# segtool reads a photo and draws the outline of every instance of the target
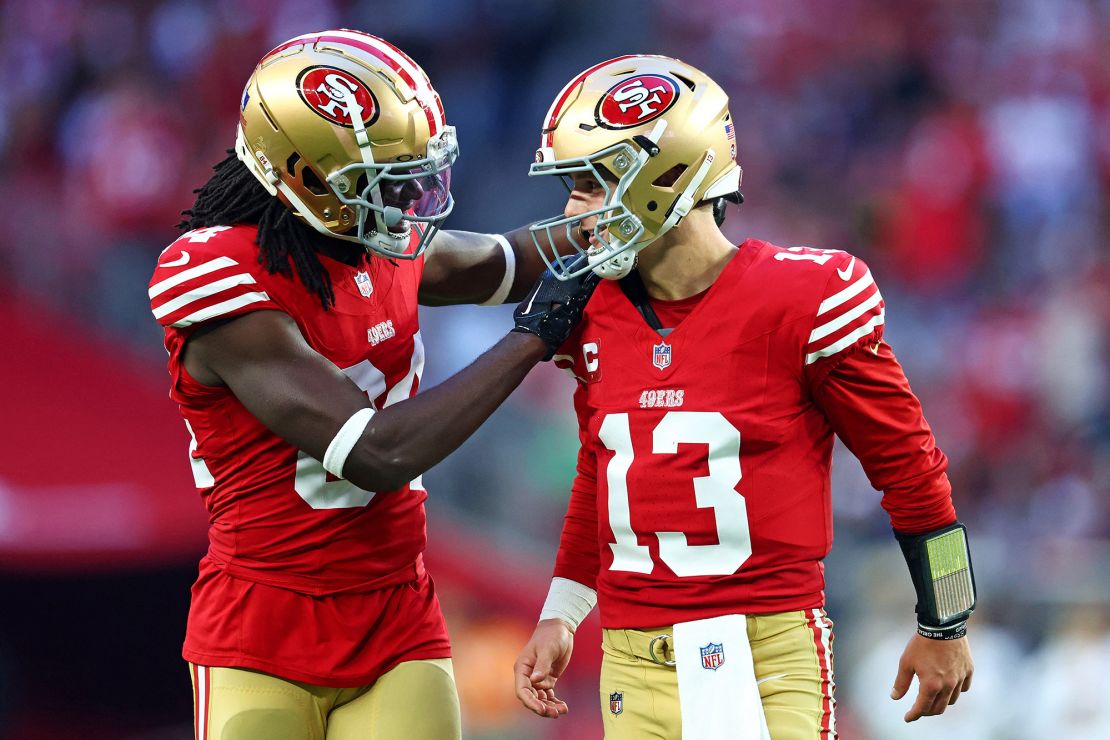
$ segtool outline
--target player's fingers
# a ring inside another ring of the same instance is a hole
[[[909,689],[914,673],[913,669],[909,665],[900,662],[898,671],[891,693],[891,698],[895,700],[901,699]]]
[[[550,712],[548,716],[555,718],[567,713],[569,709],[566,704],[556,696],[553,690],[540,690],[540,694],[544,701],[546,707]]]
[[[941,690],[936,696],[932,703],[925,712],[923,716],[934,716],[942,714],[948,706],[951,694],[951,690]]]
[[[541,716],[547,716],[547,709],[537,690],[533,688],[529,679],[530,667],[525,661],[518,661],[514,668],[514,679],[517,697],[523,706]]]
[[[539,699],[530,687],[518,687],[516,693],[517,698],[524,707],[536,714],[542,716],[547,716],[546,705]]]
[[[514,666],[514,683],[518,691],[525,688],[531,690],[530,674],[532,671],[532,667],[529,663],[519,659]]]
[[[914,704],[904,717],[905,722],[912,722],[925,715],[935,702],[939,693],[935,687],[929,687],[921,686]]]
[[[972,671],[969,671],[961,686],[961,691],[965,692],[970,690],[972,683]]]
[[[569,710],[567,704],[556,696],[554,690],[545,690],[545,697],[547,702],[557,710],[558,714],[566,714]]]
[[[554,661],[554,657],[550,651],[543,651],[537,657],[535,665],[528,678],[536,689],[552,689],[558,677],[552,675],[552,665]]]
[[[949,699],[947,703],[949,707],[950,706],[955,704],[959,698],[959,697],[962,692],[962,686],[958,684],[952,691]]]

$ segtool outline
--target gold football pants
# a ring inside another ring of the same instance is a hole
[[[830,740],[835,737],[832,661],[832,624],[821,608],[802,611],[748,616],[746,621],[757,683],[770,735],[773,740]],[[603,631],[603,658],[600,689],[601,707],[606,740],[677,740],[683,736],[677,671],[665,662],[674,660],[671,626],[656,629],[638,630],[607,629]]]
[[[196,739],[202,740],[456,740],[461,737],[461,722],[458,698],[450,659],[404,661],[384,674],[372,685],[354,688],[329,688],[288,680],[253,670],[190,665],[194,689]]]

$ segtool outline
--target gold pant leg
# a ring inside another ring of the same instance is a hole
[[[747,616],[747,627],[755,674],[769,731],[773,740],[830,740],[836,737],[834,717],[832,643],[832,624],[822,609]],[[642,738],[681,739],[681,711],[676,670],[657,661],[673,658],[665,641],[651,642],[657,635],[671,635],[671,626],[645,630],[604,630],[600,694],[602,714],[606,740],[635,740]],[[614,713],[614,695],[619,694],[620,712]]]
[[[767,615],[748,616],[748,629],[759,690],[769,731],[773,740],[828,740],[835,737],[832,661],[832,624],[820,609]]]
[[[659,664],[649,659],[640,645],[646,635],[664,634],[658,631],[641,632],[633,630],[604,630],[600,694],[603,724],[606,740],[679,740],[681,736],[681,719],[678,690],[677,675],[673,667]]]
[[[196,740],[324,740],[327,709],[337,689],[314,687],[256,671],[232,668],[191,666],[196,712]]]
[[[459,740],[461,736],[461,720],[458,696],[450,659],[405,661],[384,674],[367,690],[347,702],[343,696],[328,717],[326,740]]]

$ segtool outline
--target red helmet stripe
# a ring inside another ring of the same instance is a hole
[[[616,62],[634,57],[638,55],[624,55],[600,63],[584,71],[564,87],[560,95],[553,104],[548,114],[547,120],[544,126],[543,146],[551,146],[553,135],[551,129],[553,129],[563,106],[575,88],[588,76],[599,69]]]
[[[370,54],[384,63],[398,75],[414,92],[418,103],[423,109],[428,122],[430,136],[438,134],[443,124],[444,118],[441,102],[436,110],[432,107],[437,104],[432,100],[438,98],[427,77],[410,58],[394,46],[377,37],[359,32],[342,30],[338,31],[304,35],[290,40],[280,45],[264,56],[262,62],[288,47],[323,42],[345,44]],[[420,84],[409,69],[420,72],[421,82]]]

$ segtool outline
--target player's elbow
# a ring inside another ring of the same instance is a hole
[[[406,452],[404,446],[377,439],[375,434],[367,433],[360,441],[353,450],[344,467],[344,477],[362,489],[374,491],[391,491],[400,489],[424,472],[418,461]]]

